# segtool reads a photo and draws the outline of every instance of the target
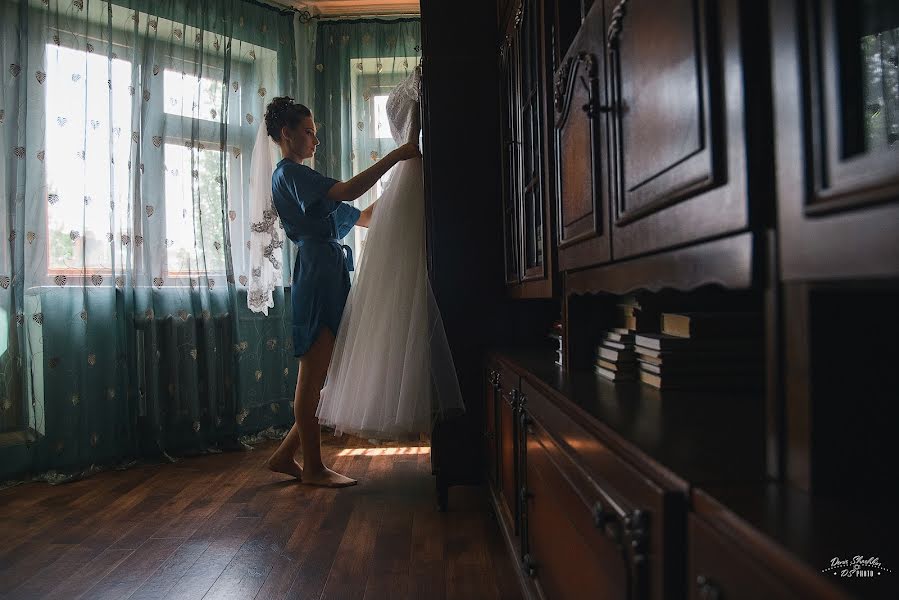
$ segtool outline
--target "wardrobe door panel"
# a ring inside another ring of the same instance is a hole
[[[609,261],[611,246],[608,223],[609,214],[606,190],[606,154],[603,144],[605,128],[605,87],[602,83],[605,73],[604,18],[601,4],[596,4],[588,14],[556,73],[554,82],[556,191],[558,222],[557,232],[560,270],[568,270]]]
[[[747,230],[751,224],[750,195],[756,189],[760,207],[771,203],[770,186],[770,79],[767,61],[767,16],[764,5],[742,10],[737,0],[674,0],[663,2],[644,0],[607,0],[604,4],[607,27],[604,38],[608,68],[608,136],[611,164],[609,182],[612,211],[612,257],[618,260]],[[753,185],[749,185],[751,168],[758,168]]]

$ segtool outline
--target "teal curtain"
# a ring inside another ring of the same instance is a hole
[[[319,19],[311,19],[301,20],[297,15],[294,22],[295,45],[296,49],[297,79],[295,100],[308,107],[312,108],[314,99],[314,84],[316,41]]]
[[[346,180],[371,166],[395,147],[384,111],[387,96],[394,87],[409,76],[420,60],[420,19],[405,19],[324,20],[319,23],[315,43],[314,86],[314,103],[312,107],[321,143],[316,155],[315,168],[326,175],[339,179]],[[389,174],[354,204],[362,210],[378,197],[389,179]],[[357,227],[346,241],[360,257],[364,249],[364,229]]]
[[[290,345],[290,316],[283,289],[275,290],[275,307],[266,318],[247,310],[246,289],[250,277],[247,181],[254,139],[270,98],[297,90],[293,15],[241,0],[0,0],[0,202],[4,216],[0,229],[0,480],[34,475],[52,469],[69,474],[93,464],[109,464],[143,455],[165,455],[232,445],[239,435],[291,422],[296,365]]]

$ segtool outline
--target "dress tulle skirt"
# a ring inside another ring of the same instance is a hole
[[[333,427],[336,433],[346,432],[374,439],[406,439],[430,432],[435,421],[464,411],[460,390],[441,317],[431,290],[427,269],[422,169],[421,159],[410,159],[397,164],[387,189],[378,200],[356,273],[356,280],[351,289],[336,338],[330,366],[316,414],[321,424]]]

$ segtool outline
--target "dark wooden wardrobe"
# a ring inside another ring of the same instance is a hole
[[[499,0],[495,2],[421,0],[425,94],[424,146],[432,279],[457,361],[468,410],[464,419],[436,428],[432,456],[443,505],[447,485],[485,481],[526,597],[552,599],[592,598],[663,599],[899,598],[899,543],[897,526],[899,422],[899,117],[890,112],[899,94],[885,75],[878,91],[871,69],[894,72],[899,14],[895,2],[696,0]],[[659,332],[660,314],[698,312],[750,314],[757,319],[753,385],[711,386],[701,377],[681,388],[659,389],[638,380],[615,383],[594,373],[597,348],[605,333],[633,314],[639,332]],[[547,337],[561,321],[561,343]]]

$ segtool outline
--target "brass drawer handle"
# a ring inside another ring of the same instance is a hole
[[[522,568],[526,574],[530,577],[535,577],[537,570],[537,564],[531,556],[530,554],[525,554],[522,560]]]
[[[529,499],[534,497],[533,493],[529,492],[526,487],[522,486],[520,490],[519,495],[520,502],[523,504]]]
[[[609,113],[614,111],[614,107],[611,105],[602,105],[595,101],[595,99],[592,99],[583,105],[582,109],[590,119],[594,118],[598,113]]]
[[[593,504],[592,511],[594,526],[598,529],[603,529],[608,522],[612,519],[612,516],[608,514],[608,512],[604,510],[602,503],[597,501]]]
[[[525,412],[521,412],[519,420],[520,420],[520,424],[523,429],[528,431],[529,434],[534,432],[532,427],[530,427],[533,423],[533,419]]]

